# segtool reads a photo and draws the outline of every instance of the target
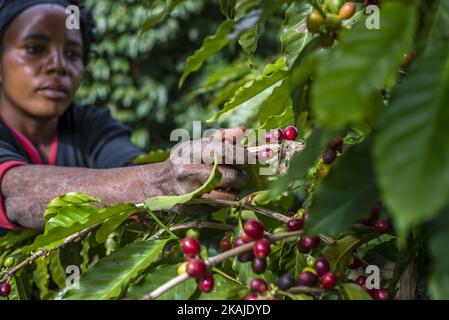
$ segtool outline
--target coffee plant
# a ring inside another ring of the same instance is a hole
[[[190,194],[149,198],[144,203],[107,205],[101,199],[74,191],[52,200],[44,213],[46,224],[43,234],[32,230],[12,231],[0,238],[1,281],[0,294],[6,299],[275,299],[307,300],[312,299],[449,299],[449,258],[445,252],[449,239],[449,110],[449,3],[445,0],[383,0],[373,1],[313,0],[219,0],[217,7],[223,14],[223,22],[186,61],[179,83],[180,88],[215,56],[237,45],[241,47],[246,60],[245,72],[240,63],[233,61],[201,80],[201,85],[192,93],[209,101],[210,125],[225,127],[243,123],[247,128],[271,130],[261,139],[271,147],[258,155],[260,159],[296,145],[300,146],[287,157],[285,171],[274,175],[261,175],[253,167],[251,184],[239,196],[239,201],[212,200],[201,196],[219,185],[221,175],[216,161],[208,182]],[[276,57],[266,57],[266,66],[254,57],[266,25],[280,16],[284,17],[278,31],[282,49]],[[155,1],[162,9],[149,16],[140,28],[143,34],[168,18],[183,0]],[[174,206],[194,203],[215,206],[217,212],[206,216],[179,216],[170,211]],[[168,155],[158,150],[138,162],[162,161]]]

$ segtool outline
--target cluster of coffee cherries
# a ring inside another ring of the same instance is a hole
[[[333,163],[336,159],[338,154],[343,152],[344,142],[342,138],[336,138],[330,142],[328,147],[326,151],[324,153],[322,157],[322,158],[324,164],[329,165]]]
[[[371,211],[369,217],[369,218],[361,220],[360,222],[364,225],[373,227],[376,232],[382,234],[386,233],[387,232],[391,229],[391,223],[389,219],[379,219],[379,216],[381,211],[384,205],[380,202],[378,202]]]
[[[195,278],[198,284],[200,291],[205,292],[209,292],[213,290],[214,284],[214,279],[211,273],[207,272],[207,267],[203,259],[200,258],[199,255],[201,251],[201,246],[197,238],[193,236],[187,236],[182,240],[181,245],[182,251],[185,253],[186,260],[178,269],[178,274],[186,272],[189,276]]]
[[[319,236],[301,236],[298,242],[298,250],[305,255],[320,245],[321,240]],[[304,226],[308,218],[308,214],[306,210],[302,209],[291,219],[287,223],[287,229],[289,232],[298,231],[304,228]]]
[[[9,295],[11,291],[11,285],[7,282],[5,282],[0,285],[0,296],[5,297],[9,296]],[[13,257],[9,257],[4,260],[3,265],[5,268],[9,268],[13,266],[15,262],[15,260]]]
[[[389,300],[389,294],[387,289],[385,288],[373,289],[369,289],[367,286],[367,277],[363,275],[360,275],[356,280],[357,284],[358,284],[368,293],[369,293],[373,300]]]
[[[324,48],[332,47],[342,27],[342,21],[353,17],[357,9],[355,2],[345,2],[342,0],[327,0],[323,8],[313,10],[308,17],[306,24],[308,31],[315,34],[319,34],[320,46]]]
[[[266,264],[266,259],[270,252],[270,243],[264,236],[264,226],[262,222],[254,219],[250,219],[245,222],[243,226],[243,231],[239,235],[233,242],[233,247],[235,248],[247,243],[254,241],[253,250],[242,253],[236,258],[243,263],[252,261],[252,269],[254,273],[259,274],[263,273],[265,271],[267,263]]]
[[[265,132],[263,137],[266,142],[272,144],[280,144],[284,140],[295,141],[299,134],[299,130],[294,126],[288,126],[283,130],[279,128],[271,130]],[[261,149],[258,154],[259,159],[263,161],[272,157],[273,155],[273,150],[268,147],[267,148]]]

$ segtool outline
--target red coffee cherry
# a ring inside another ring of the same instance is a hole
[[[5,282],[6,283],[1,284],[0,289],[0,294],[1,296],[6,297],[10,294],[11,290],[11,285],[9,283]]]
[[[299,132],[297,128],[293,126],[288,126],[284,131],[284,137],[286,140],[293,141],[297,138]]]
[[[323,274],[321,278],[322,286],[325,289],[333,289],[334,286],[336,282],[336,279],[333,273],[329,272],[327,272]]]
[[[378,202],[374,207],[371,212],[370,214],[370,218],[372,219],[376,219],[378,218],[381,211],[383,207],[383,204],[380,202]]]
[[[302,219],[293,218],[287,222],[287,227],[289,232],[301,230],[302,229],[304,224],[304,220]]]
[[[270,243],[267,239],[263,238],[256,241],[253,247],[253,252],[256,257],[261,258],[265,258],[269,255],[270,251]]]
[[[232,247],[229,236],[224,236],[220,241],[219,245],[220,249],[222,252],[225,251],[230,250]]]
[[[365,285],[366,283],[367,277],[362,275],[358,277],[357,276],[356,283],[359,284],[361,286]]]
[[[336,152],[340,152],[340,154],[343,150],[343,147],[344,143],[343,139],[339,138],[332,140],[330,144],[331,149],[335,151]]]
[[[192,259],[187,262],[186,269],[187,274],[192,277],[198,277],[203,275],[206,270],[206,266],[203,260],[199,259]]]
[[[391,227],[391,225],[389,221],[387,220],[379,220],[374,223],[374,228],[376,232],[381,233],[386,233]]]
[[[182,241],[181,243],[181,247],[184,253],[189,256],[193,257],[199,254],[201,250],[201,247],[199,242],[197,238],[191,237],[185,237]]]
[[[199,287],[200,291],[208,293],[206,292],[208,292],[212,291],[214,286],[214,279],[212,275],[211,274],[207,274],[203,276],[202,276],[199,281]]]
[[[342,19],[349,19],[355,14],[356,10],[356,6],[354,2],[348,2],[344,4],[343,4],[339,11],[339,17]]]
[[[278,129],[267,131],[265,132],[264,137],[265,141],[269,143],[278,143],[282,142],[284,136],[282,130],[278,128]]]
[[[352,270],[358,269],[361,265],[361,261],[358,257],[354,256],[352,261],[350,265],[347,267],[350,269],[354,269]]]
[[[238,238],[242,239],[245,243],[247,243],[253,241],[254,239],[248,235],[248,234],[243,231],[239,234]]]
[[[247,294],[244,298],[244,300],[258,300],[258,295],[253,293],[249,294]]]
[[[243,239],[240,238],[236,238],[233,243],[233,247],[235,248],[240,246],[246,243]]]
[[[317,236],[312,237],[308,236],[303,236],[305,237],[302,237],[298,244],[298,248],[301,253],[305,253],[304,254],[309,252],[318,246],[320,242],[320,238]]]
[[[330,266],[328,261],[324,258],[318,258],[317,260],[316,258],[315,269],[316,271],[319,276],[321,276],[326,273],[330,271]]]
[[[309,271],[305,271],[301,273],[299,277],[299,281],[302,285],[307,286],[312,286],[316,284],[318,280],[318,277],[313,273]]]
[[[373,289],[370,294],[374,300],[389,300],[389,295],[388,290],[384,288],[379,288],[381,289]]]
[[[261,221],[250,219],[244,223],[244,227],[243,228],[245,233],[252,238],[252,239],[257,240],[263,237],[264,227]]]
[[[255,292],[260,293],[266,292],[268,290],[268,286],[266,282],[264,280],[256,278],[257,279],[253,279],[250,283],[250,289]]]
[[[261,150],[260,150],[258,155],[260,160],[266,160],[270,159],[273,155],[273,150],[270,148],[265,148]]]

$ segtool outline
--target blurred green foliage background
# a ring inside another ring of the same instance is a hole
[[[132,142],[148,151],[168,147],[173,144],[169,140],[171,130],[175,128],[191,129],[193,120],[204,120],[210,117],[228,97],[213,97],[212,93],[220,84],[223,74],[240,79],[242,74],[254,72],[261,69],[268,61],[262,61],[262,57],[270,57],[269,61],[276,61],[280,52],[280,45],[277,35],[282,16],[274,16],[268,21],[259,41],[259,48],[252,63],[248,61],[237,44],[229,46],[226,50],[210,59],[204,68],[190,77],[181,90],[177,86],[185,65],[185,59],[201,46],[203,39],[207,36],[214,33],[217,27],[225,18],[220,12],[218,2],[214,0],[189,0],[178,6],[169,17],[141,35],[140,30],[148,18],[162,10],[161,6],[145,0],[126,0],[122,1],[108,0],[85,0],[86,5],[92,10],[96,23],[95,33],[96,42],[93,46],[92,58],[88,66],[77,98],[80,103],[93,104],[99,107],[108,107],[115,118],[131,126],[133,130]],[[234,92],[230,86],[229,98]]]

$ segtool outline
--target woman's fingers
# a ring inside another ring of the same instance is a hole
[[[225,142],[233,144],[237,144],[241,141],[245,134],[246,129],[243,125],[239,125],[237,126],[232,128],[226,129],[221,129],[214,134],[210,137],[210,141],[221,142]]]
[[[221,181],[216,187],[225,190],[239,190],[244,188],[249,182],[250,178],[247,172],[239,169],[234,166],[224,165],[219,165],[218,168],[222,176]],[[178,179],[185,181],[191,181],[193,185],[201,185],[205,183],[209,177],[211,173],[213,166],[204,164],[196,164],[192,165],[187,165],[183,166],[177,170]]]

